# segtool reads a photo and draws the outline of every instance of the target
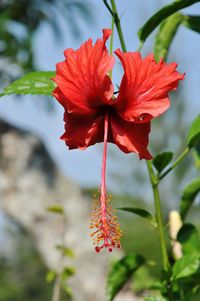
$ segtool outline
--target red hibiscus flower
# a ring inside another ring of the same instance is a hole
[[[112,70],[115,60],[113,56],[109,55],[105,44],[111,33],[111,29],[103,29],[103,39],[98,39],[93,46],[91,38],[86,42],[77,50],[70,49],[64,50],[65,61],[61,62],[56,65],[56,77],[53,79],[57,85],[53,94],[65,109],[64,117],[65,127],[65,132],[62,137],[69,149],[84,149],[98,142],[104,142],[104,146],[102,170],[102,181],[100,191],[100,197],[96,201],[93,215],[91,221],[91,228],[95,229],[92,234],[97,252],[105,247],[112,252],[112,247],[120,247],[120,229],[115,217],[112,213],[112,207],[106,191],[105,175],[106,169],[106,163],[107,141],[116,144],[123,152],[128,153],[133,152],[138,154],[141,159],[151,159],[152,157],[150,153],[147,149],[149,138],[151,120],[163,113],[169,108],[170,104],[168,92],[176,89],[178,85],[178,81],[183,79],[185,76],[176,71],[177,63],[166,64],[162,59],[157,64],[152,53],[142,60],[140,52],[130,52],[122,53],[118,48],[115,52],[122,64],[124,69],[124,73],[119,90],[118,96],[114,97],[114,88],[110,78],[107,73]]]

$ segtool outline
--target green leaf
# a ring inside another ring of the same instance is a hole
[[[182,194],[180,205],[180,214],[182,219],[184,220],[195,199],[200,190],[200,178],[196,178],[185,187]]]
[[[48,207],[47,209],[50,213],[51,212],[59,214],[63,214],[64,212],[64,211],[63,207],[57,204],[55,204],[53,205]]]
[[[173,153],[171,152],[164,152],[162,153],[157,155],[153,160],[153,164],[155,168],[156,168],[159,173],[161,173],[166,166],[172,161],[173,157]]]
[[[200,169],[200,157],[199,152],[198,154],[195,150],[194,152],[193,155],[194,160],[194,164],[197,169]]]
[[[182,301],[188,301],[193,300],[193,299],[200,289],[200,285],[198,285],[192,288],[188,291],[187,292],[185,296],[184,295],[184,300]]]
[[[198,235],[198,232],[194,225],[190,224],[184,224],[179,231],[177,236],[177,240],[181,243],[184,255],[185,254],[192,254],[197,253],[195,254],[200,254],[200,243]]]
[[[200,141],[200,113],[195,119],[192,124],[189,130],[188,136],[187,139],[187,143],[189,148],[190,148],[194,147],[197,142]]]
[[[138,215],[143,218],[147,219],[154,227],[156,224],[154,217],[146,210],[140,208],[126,207],[121,207],[116,209],[120,210],[125,211]]]
[[[195,146],[194,149],[193,154],[195,166],[197,169],[200,169],[200,141],[198,141]]]
[[[4,89],[2,93],[0,93],[0,96],[8,95],[13,94],[21,94],[23,95],[30,94],[47,95],[51,95],[54,88],[55,88],[55,83],[50,79],[55,76],[55,72],[51,71],[45,71],[43,72],[33,72],[25,75],[13,82],[5,88]]]
[[[182,24],[188,28],[199,33],[200,33],[200,17],[199,15],[195,16],[187,15],[188,16],[184,16],[184,19]]]
[[[73,291],[72,290],[68,285],[64,284],[63,283],[62,287],[66,295],[67,299],[68,300],[72,300],[73,298]]]
[[[63,255],[67,256],[65,257],[69,257],[73,258],[75,256],[73,250],[69,248],[62,245],[57,245],[56,248],[61,251],[62,251]]]
[[[187,277],[193,274],[197,271],[200,266],[200,254],[187,254],[175,262],[175,263],[173,267],[173,273],[172,275],[174,280],[176,280],[182,278]]]
[[[65,267],[61,274],[61,277],[63,281],[64,281],[70,277],[74,275],[75,271],[76,270],[72,267]]]
[[[108,275],[107,281],[106,298],[107,301],[112,301],[117,294],[121,289],[126,282],[127,282],[137,269],[145,263],[145,261],[144,257],[140,255],[131,254],[126,256],[119,261],[114,264],[111,270]]]
[[[140,293],[144,291],[149,291],[155,283],[156,279],[151,275],[149,268],[149,262],[146,262],[146,265],[141,267],[135,272],[134,276],[134,280],[131,285],[132,290],[136,293],[134,294]],[[148,268],[147,266],[148,264]]]
[[[156,62],[157,60],[158,62],[160,58],[162,58],[166,60],[168,52],[168,51],[177,31],[182,22],[184,18],[183,14],[177,13],[169,17],[161,23],[161,25],[158,33],[156,36],[154,47],[154,52]]]
[[[53,282],[56,276],[56,272],[52,270],[48,271],[48,272],[46,276],[46,282],[49,283]]]
[[[147,38],[152,32],[163,20],[177,12],[181,9],[188,7],[195,3],[200,2],[200,0],[176,0],[170,4],[165,6],[155,13],[140,29],[138,33],[139,38],[142,44],[143,43],[144,43]]]

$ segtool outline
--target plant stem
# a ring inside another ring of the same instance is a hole
[[[115,0],[110,0],[112,8],[109,5],[106,0],[103,0],[104,3],[107,8],[112,16],[114,20],[114,22],[116,26],[120,42],[123,52],[124,52],[128,51],[126,49],[125,41],[124,39],[122,30],[119,16],[117,10],[116,3],[115,5]]]
[[[167,272],[169,269],[169,262],[167,253],[167,249],[165,240],[164,235],[164,230],[162,213],[161,208],[161,204],[159,192],[158,187],[159,182],[156,177],[153,170],[151,161],[146,161],[150,179],[152,187],[154,197],[155,211],[156,219],[158,227],[159,236],[161,249],[163,265],[164,270]]]
[[[59,264],[58,269],[54,283],[52,297],[52,301],[60,301],[62,290],[62,277],[61,279],[63,268],[63,264],[65,257],[63,250],[62,252],[61,250],[58,266]],[[63,222],[63,228],[61,234],[61,245],[65,246],[65,236],[67,225],[67,219],[65,214],[64,212],[62,216]]]
[[[154,198],[155,210],[156,220],[158,228],[159,237],[161,249],[162,258],[163,264],[163,268],[166,273],[167,277],[167,289],[169,300],[169,301],[173,301],[173,299],[172,288],[170,279],[168,275],[170,269],[170,265],[168,257],[166,243],[164,235],[164,229],[162,212],[161,207],[161,203],[158,186],[159,185],[159,181],[154,173],[152,166],[152,161],[146,161],[149,174],[150,180],[152,187]]]
[[[116,4],[115,5],[115,0],[111,0],[111,4],[113,13],[114,20],[118,33],[118,34],[120,41],[123,52],[127,52],[126,47],[123,35],[121,26],[120,19],[118,15]]]
[[[58,301],[60,300],[61,286],[61,275],[59,274],[57,274],[54,284],[52,297],[52,301]]]
[[[103,0],[104,3],[111,15],[113,16],[113,12],[111,8],[107,2],[107,0]]]
[[[111,56],[113,52],[113,48],[114,34],[114,18],[112,18],[111,28],[112,30],[112,34],[110,40],[110,47],[109,52]]]
[[[161,180],[171,171],[187,156],[190,151],[190,149],[188,146],[183,152],[172,165],[170,168],[169,168],[162,174],[158,177],[159,181]]]
[[[114,34],[114,18],[112,18],[111,28],[112,30],[112,34],[110,40],[110,46],[109,53],[111,56],[113,52],[113,48]],[[112,71],[113,70],[109,71],[109,76],[112,81]]]

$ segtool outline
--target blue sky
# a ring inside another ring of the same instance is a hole
[[[50,153],[64,174],[72,178],[81,185],[99,185],[101,168],[102,145],[97,145],[90,148],[85,151],[74,150],[69,152],[64,143],[58,138],[63,132],[63,109],[54,99],[50,100],[55,103],[55,112],[49,115],[42,108],[43,99],[38,96],[25,96],[21,102],[13,97],[5,97],[1,100],[0,109],[0,116],[8,120],[13,124],[31,131],[41,137],[46,145]],[[78,48],[80,44],[90,37],[94,40],[101,36],[101,29],[110,27],[111,21],[110,17],[103,4],[103,1],[93,1],[88,1],[92,5],[95,18],[95,23],[91,26],[87,26],[83,21],[79,21],[82,28],[82,35],[80,39],[73,38],[63,19],[59,21],[62,28],[63,36],[62,42],[57,41],[48,25],[44,23],[39,29],[37,33],[34,37],[34,50],[36,54],[36,61],[37,65],[40,70],[54,70],[56,62],[63,60],[63,50],[67,48]],[[179,71],[186,73],[186,78],[184,82],[181,86],[184,90],[185,99],[187,100],[187,114],[186,118],[187,122],[191,122],[195,116],[200,110],[199,89],[200,81],[199,71],[200,35],[185,28],[181,28],[178,33],[171,48],[169,59],[176,59],[179,65]],[[128,51],[136,51],[140,43],[137,37],[137,32],[140,27],[155,11],[171,1],[151,0],[131,0],[121,1],[116,1],[121,19],[124,34]],[[125,155],[119,151],[118,158],[122,165],[126,166],[127,174],[131,171],[128,163],[131,155]],[[145,55],[152,50],[153,36],[152,34],[142,50],[142,54]],[[188,14],[200,14],[200,4],[196,4],[191,7],[183,11]],[[117,63],[114,73],[114,83],[120,83],[121,75],[121,69]],[[111,159],[113,152],[109,152],[108,168],[112,169],[113,162]],[[115,33],[114,42],[114,49],[121,46]]]

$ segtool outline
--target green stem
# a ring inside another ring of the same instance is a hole
[[[167,248],[164,235],[164,229],[162,212],[161,207],[161,203],[158,186],[159,185],[159,181],[154,173],[152,165],[152,161],[146,161],[149,174],[150,180],[152,187],[154,197],[155,211],[156,218],[158,229],[162,258],[164,271],[168,274],[170,267],[169,258],[168,260]],[[173,299],[172,288],[170,279],[167,275],[167,289],[168,293],[169,301],[173,301]]]
[[[140,45],[137,51],[140,52],[143,46],[144,42],[140,42]]]
[[[114,20],[118,33],[118,34],[120,41],[123,52],[127,52],[125,42],[122,31],[120,20],[117,10],[116,3],[115,5],[115,0],[111,0],[111,4],[113,13]]]
[[[60,301],[61,287],[61,277],[60,273],[58,274],[57,274],[54,284],[53,290],[52,301]]]
[[[110,0],[112,8],[111,8],[107,2],[107,0],[103,0],[104,3],[107,8],[112,16],[114,20],[115,25],[117,29],[118,34],[120,42],[123,52],[124,52],[128,51],[126,49],[125,41],[124,39],[122,30],[119,16],[117,10],[116,3],[115,5],[115,0]]]
[[[154,198],[155,209],[156,219],[158,227],[159,236],[161,249],[163,263],[163,267],[166,272],[168,271],[170,266],[169,263],[167,252],[166,242],[165,241],[164,235],[163,216],[162,218],[161,204],[160,197],[158,187],[159,182],[158,181],[154,173],[152,166],[152,162],[150,161],[146,161],[150,179],[152,187]]]
[[[104,3],[111,15],[113,16],[113,12],[111,8],[107,2],[107,0],[103,0]]]
[[[112,34],[110,40],[110,47],[109,52],[111,56],[113,52],[113,47],[114,33],[114,18],[112,18],[111,28],[112,30]]]
[[[158,177],[159,181],[161,180],[171,171],[187,156],[190,151],[190,149],[188,146],[183,152],[172,165],[172,166],[168,168],[165,172]]]
[[[65,255],[63,251],[61,251],[58,265],[58,269],[57,274],[55,279],[53,288],[52,301],[60,301],[61,297],[62,289],[62,276],[61,278],[64,264],[65,256]],[[62,216],[63,220],[63,228],[61,234],[61,245],[65,246],[65,237],[67,226],[67,218],[65,214],[65,212]]]
[[[110,47],[109,52],[111,56],[113,52],[113,47],[114,33],[114,18],[112,18],[112,25],[111,23],[112,34],[110,40]],[[112,78],[112,71],[113,70],[109,71],[109,76],[111,80]]]

